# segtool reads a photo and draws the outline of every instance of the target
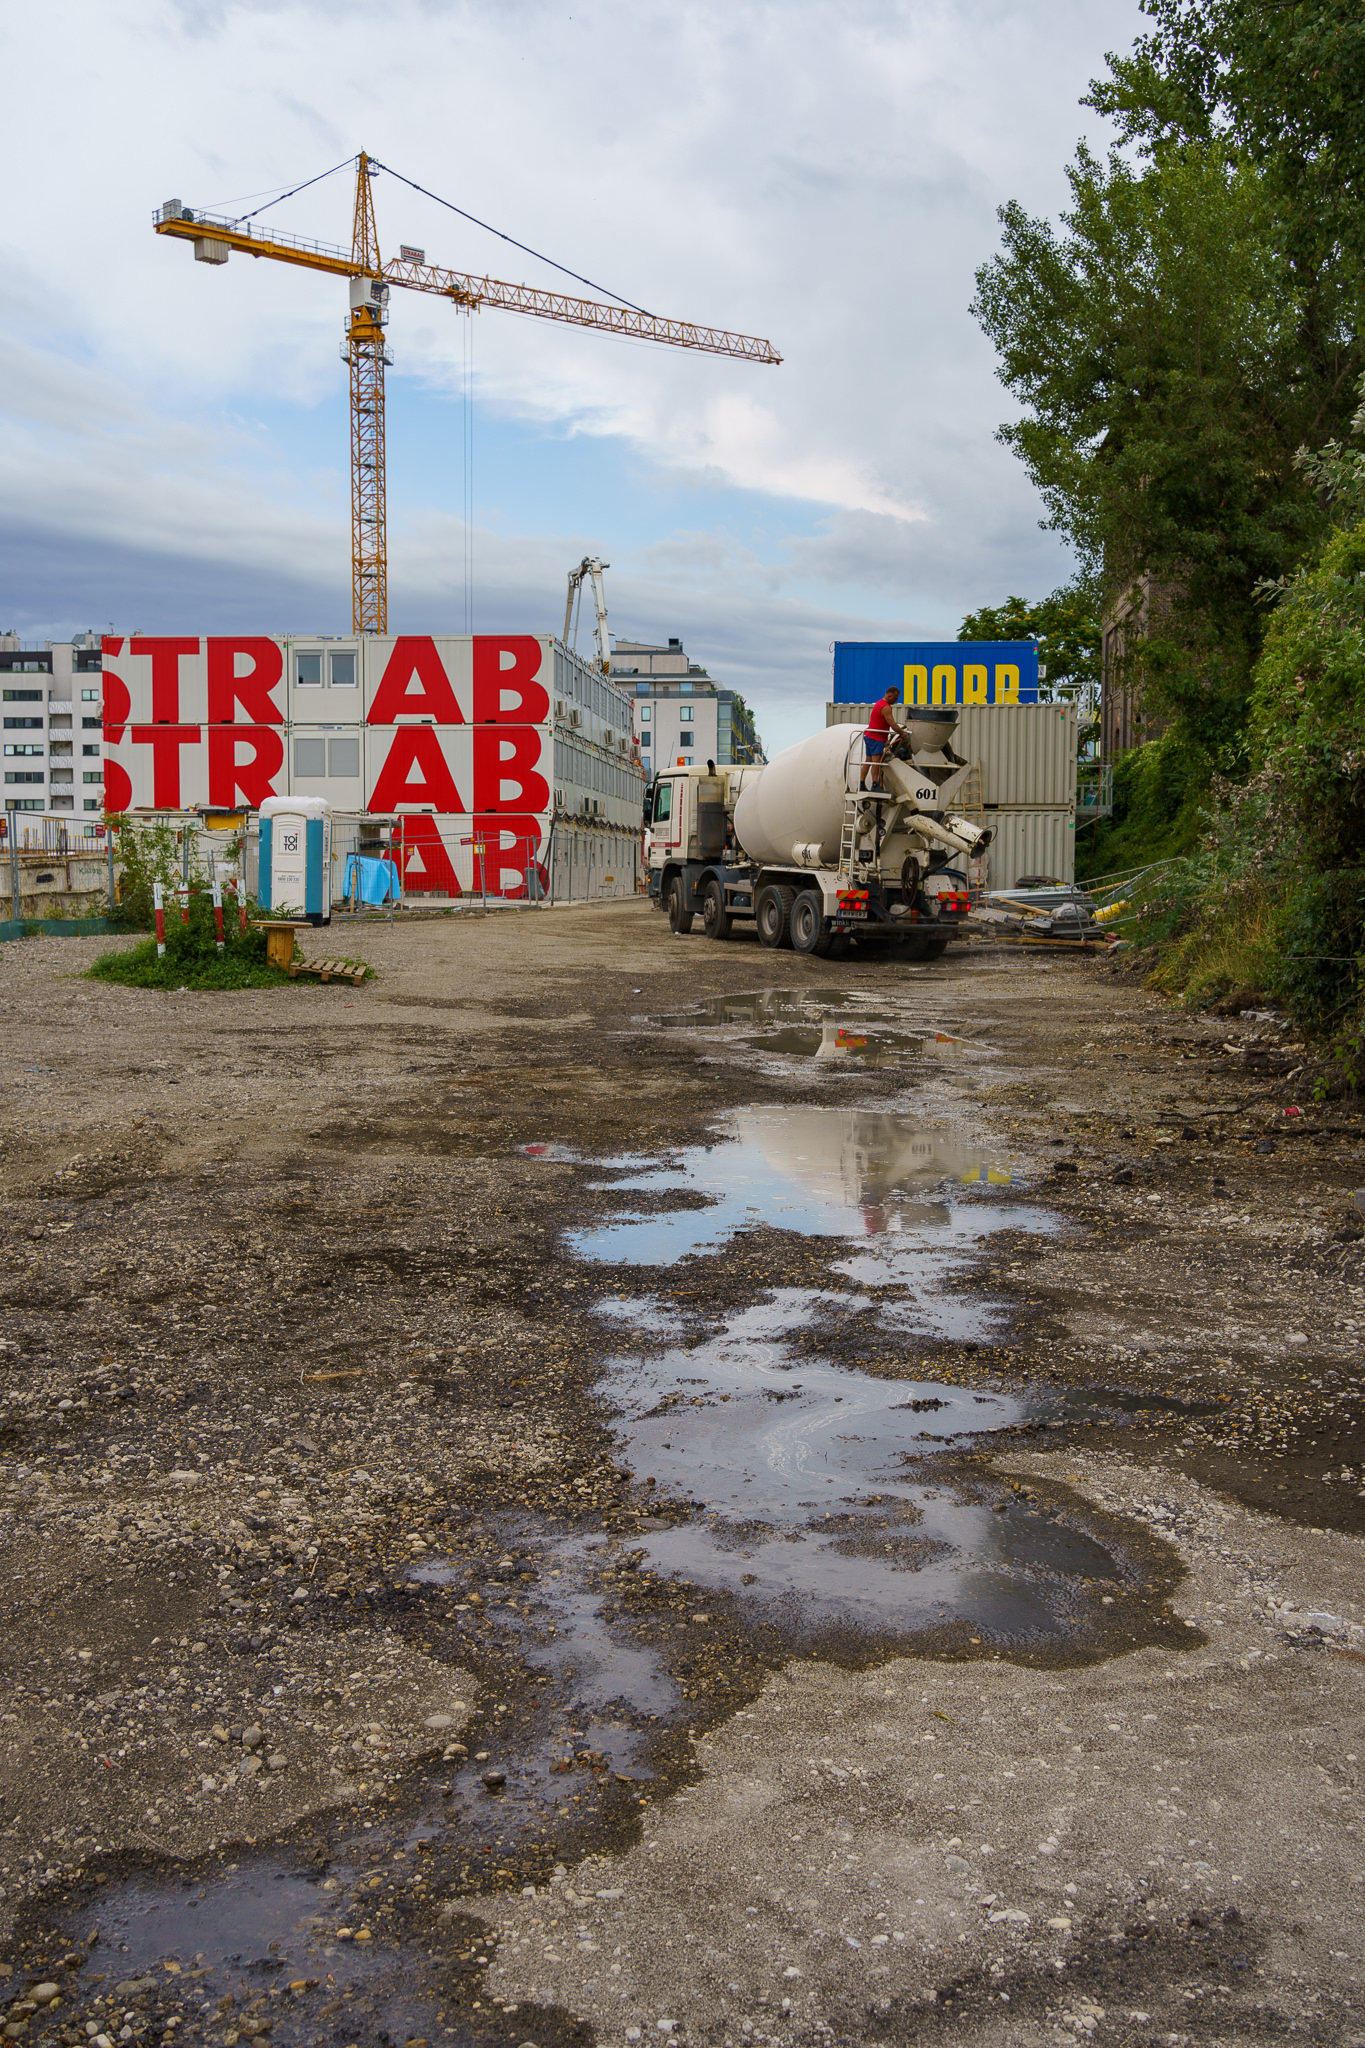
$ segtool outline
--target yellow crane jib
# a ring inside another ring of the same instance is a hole
[[[769,340],[729,330],[651,315],[631,306],[576,298],[566,294],[453,271],[426,263],[424,251],[403,245],[398,258],[381,259],[371,190],[377,168],[363,151],[358,157],[351,252],[275,229],[266,233],[248,221],[234,221],[186,208],[177,198],[166,201],[152,216],[156,233],[191,243],[196,261],[220,268],[234,251],[348,279],[349,311],[340,352],[349,369],[351,419],[353,632],[387,631],[386,497],[384,423],[384,369],[394,360],[383,335],[392,285],[439,295],[470,311],[488,307],[710,354],[776,366],[783,360]]]

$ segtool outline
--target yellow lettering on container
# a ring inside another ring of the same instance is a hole
[[[932,704],[952,705],[957,702],[957,672],[955,666],[949,664],[934,666],[932,678]]]
[[[908,704],[925,704],[929,701],[928,692],[928,671],[924,665],[906,664],[904,670],[904,701]]]
[[[963,703],[985,705],[988,701],[988,678],[986,666],[977,664],[966,664],[963,669]]]
[[[1020,673],[1018,665],[1001,663],[995,666],[995,696],[994,701],[998,704],[1019,702],[1020,680]]]

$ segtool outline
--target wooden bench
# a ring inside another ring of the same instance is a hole
[[[288,964],[288,972],[291,980],[300,974],[317,975],[324,984],[332,978],[348,979],[357,987],[364,981],[368,970],[363,963],[342,959],[328,959],[314,962],[295,958]]]

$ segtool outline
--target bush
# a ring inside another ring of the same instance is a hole
[[[1199,841],[1212,768],[1208,757],[1178,728],[1126,754],[1115,765],[1113,815],[1097,826],[1091,849],[1078,878],[1133,868],[1190,851]]]
[[[1299,1023],[1317,1034],[1339,1029],[1359,1000],[1365,973],[1365,870],[1358,868],[1312,875],[1299,882],[1287,897],[1268,983]]]
[[[222,990],[271,987],[289,983],[287,971],[266,964],[266,931],[250,929],[242,935],[233,920],[225,917],[225,951],[218,954],[212,906],[204,897],[191,897],[189,924],[182,924],[178,910],[168,912],[166,922],[166,956],[159,959],[154,937],[130,949],[102,954],[88,971],[89,977],[135,987],[171,990],[183,988]]]

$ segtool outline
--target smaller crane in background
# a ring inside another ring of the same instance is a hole
[[[610,565],[597,558],[585,558],[569,572],[563,640],[565,645],[576,649],[577,625],[576,598],[580,607],[584,581],[591,581],[595,601],[598,656],[594,666],[603,676],[609,673],[611,654],[607,625],[607,610],[604,593],[603,573]]]

